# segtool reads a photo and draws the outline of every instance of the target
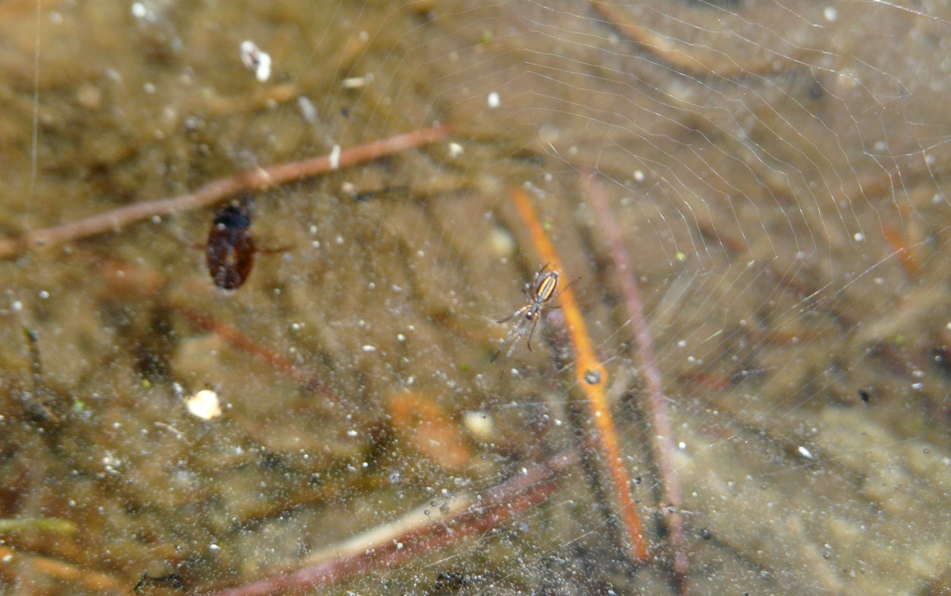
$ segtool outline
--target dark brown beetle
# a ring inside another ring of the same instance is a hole
[[[215,285],[220,288],[230,290],[240,287],[246,280],[252,269],[256,248],[250,229],[252,208],[250,197],[246,195],[219,209],[215,215],[205,248],[206,260],[209,272]]]

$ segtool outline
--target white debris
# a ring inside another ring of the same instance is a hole
[[[493,418],[488,412],[481,410],[466,411],[462,420],[464,426],[471,436],[476,439],[482,441],[488,441],[494,438],[495,431]]]
[[[267,53],[262,51],[254,42],[247,40],[242,42],[240,47],[241,53],[241,59],[246,68],[254,73],[259,82],[265,82],[270,78],[271,72],[271,57]]]
[[[318,120],[318,110],[312,101],[307,97],[302,95],[298,97],[298,105],[304,119],[310,124],[316,124]]]
[[[340,165],[341,148],[340,145],[334,145],[329,157],[330,165],[330,170],[335,170],[339,169]]]
[[[204,389],[199,391],[185,400],[185,406],[189,413],[203,420],[210,420],[219,416],[222,414],[219,398],[216,392],[208,389]]]

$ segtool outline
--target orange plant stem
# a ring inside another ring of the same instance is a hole
[[[607,371],[597,358],[583,319],[570,285],[558,293],[557,300],[564,316],[575,354],[575,377],[585,395],[591,419],[598,432],[598,441],[610,472],[623,526],[626,532],[632,559],[636,561],[647,561],[648,551],[641,521],[636,511],[630,491],[630,478],[625,468],[610,409],[604,393],[608,378]],[[548,262],[553,270],[563,272],[564,268],[558,254],[539,221],[528,197],[521,189],[512,189],[512,199],[543,261]]]

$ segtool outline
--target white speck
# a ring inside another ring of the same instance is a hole
[[[562,420],[558,419],[555,419],[554,422],[555,426],[559,426],[559,427],[563,424]]]
[[[645,178],[645,174],[640,170],[636,170],[634,173],[634,177],[635,181],[639,182],[643,182]]]
[[[363,345],[361,349],[365,352],[374,352],[378,349],[374,346],[370,345]]]
[[[495,108],[499,107],[501,103],[499,94],[496,92],[491,92],[487,98],[487,103],[489,108]]]
[[[12,304],[12,308],[14,312],[21,312],[23,309],[23,304],[20,300],[15,300]],[[948,324],[949,329],[951,329],[951,323]]]
[[[298,105],[304,119],[304,120],[313,125],[317,123],[318,119],[318,112],[316,107],[312,101],[306,96],[300,96],[298,99]]]
[[[798,452],[804,457],[810,460],[814,460],[814,458],[811,452],[807,448],[803,446],[799,446],[798,448]]]
[[[335,170],[339,169],[340,163],[341,148],[340,145],[334,145],[329,157],[330,165],[331,170]]]
[[[134,17],[141,19],[147,17],[147,8],[141,3],[137,2],[132,5],[131,10]]]
[[[363,30],[358,33],[358,38],[360,42],[365,43],[369,40],[369,33],[365,30]]]
[[[835,22],[838,16],[836,8],[830,6],[825,8],[823,13],[826,20],[830,22]]]
[[[356,89],[364,87],[373,81],[374,77],[372,73],[369,73],[362,77],[352,77],[344,79],[341,83],[342,88],[347,89]]]
[[[686,443],[684,442],[679,442],[678,444],[678,448],[682,450],[685,450],[686,448]]]
[[[44,300],[49,298],[50,296],[49,292],[44,290],[39,291],[39,297]]]
[[[297,331],[300,330],[301,326],[301,324],[297,323],[292,323],[291,328],[293,331]]]
[[[344,240],[342,236],[338,235],[335,238],[335,243],[338,245],[342,245],[344,242]]]
[[[461,157],[464,153],[464,146],[458,143],[452,142],[448,144],[449,150],[449,156],[452,158],[456,158]]]
[[[189,413],[198,418],[204,420],[210,420],[217,417],[222,413],[219,399],[217,393],[211,390],[205,389],[199,391],[194,395],[185,401],[185,406]]]
[[[254,42],[247,40],[240,44],[240,53],[242,62],[248,70],[254,72],[256,79],[260,82],[265,82],[270,78],[272,61],[270,55],[258,48]]]
[[[923,388],[923,384],[921,383],[913,383],[911,386],[912,389],[917,391],[922,389]]]
[[[396,542],[396,547],[398,551],[403,549],[404,545],[402,542]]]
[[[143,91],[148,94],[154,94],[156,90],[155,85],[150,82],[147,82],[143,84]]]
[[[213,551],[217,551],[220,550],[221,547],[218,545],[214,543],[213,543],[209,545],[209,549]]]
[[[856,233],[855,233],[853,237],[856,242],[863,242],[865,238],[864,234],[860,232]]]
[[[347,431],[347,436],[352,438],[358,436],[358,432],[355,430],[352,429]]]
[[[406,337],[404,334],[400,333],[398,334],[397,335],[397,340],[400,342],[405,342],[406,338]]]
[[[686,347],[687,343],[686,340],[682,340],[684,339],[677,341],[677,345],[679,348],[683,348]]]
[[[11,553],[6,553],[0,560],[4,563],[8,563],[12,561],[13,557]]]

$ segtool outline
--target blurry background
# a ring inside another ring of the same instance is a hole
[[[457,129],[446,141],[256,195],[252,232],[263,249],[245,286],[228,293],[213,286],[203,259],[214,210],[184,212],[1,262],[0,518],[60,518],[77,524],[73,534],[32,527],[0,534],[2,591],[13,594],[128,593],[143,575],[177,574],[188,593],[252,579],[423,505],[439,508],[453,493],[480,493],[573,444],[564,406],[579,398],[572,375],[555,365],[542,322],[532,346],[491,361],[510,326],[494,323],[526,303],[523,287],[542,264],[508,198],[512,186],[527,190],[561,256],[607,370],[621,439],[653,551],[663,553],[660,503],[631,331],[602,229],[587,202],[581,167],[595,167],[636,266],[675,431],[676,462],[684,493],[690,588],[700,593],[944,593],[951,583],[951,404],[948,168],[951,140],[947,103],[951,64],[951,9],[945,2],[796,2],[761,0],[606,2],[455,1],[99,2],[8,0],[0,3],[0,230],[4,237],[191,190],[220,176],[314,155],[445,122]],[[555,495],[492,531],[397,567],[358,575],[339,584],[340,592],[505,593],[675,592],[663,556],[634,573],[610,547],[612,532],[580,466],[562,473]],[[280,355],[316,382],[304,383],[226,340],[223,325]],[[225,412],[209,422],[188,414],[182,399],[206,387],[218,392]],[[274,61],[263,83],[241,63],[241,44],[250,39]],[[23,328],[34,331],[42,370],[37,375]],[[143,593],[175,593],[176,586],[154,581]],[[439,440],[426,433],[449,421]]]

